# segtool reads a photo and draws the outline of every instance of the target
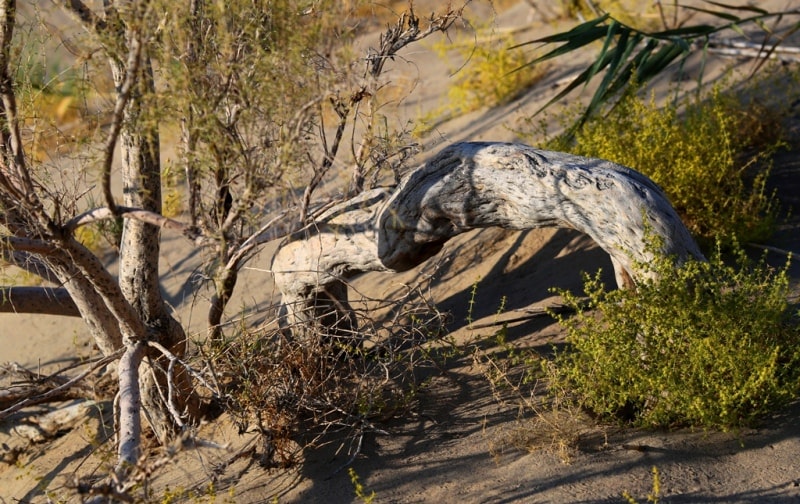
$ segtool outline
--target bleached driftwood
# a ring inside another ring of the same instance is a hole
[[[367,271],[405,271],[418,265],[437,253],[450,238],[474,228],[497,227],[518,230],[547,227],[571,228],[587,234],[611,256],[618,285],[627,288],[645,273],[636,265],[651,261],[653,253],[646,245],[645,233],[650,233],[663,239],[662,253],[674,256],[679,262],[689,258],[704,258],[700,250],[661,189],[647,177],[631,169],[608,161],[537,149],[525,145],[504,143],[458,143],[447,148],[428,162],[408,174],[394,190],[380,189],[369,191],[326,212],[308,229],[285,240],[274,256],[272,268],[276,283],[283,296],[284,321],[294,325],[327,315],[323,325],[339,333],[349,331],[352,321],[346,295],[346,280],[355,274]]]

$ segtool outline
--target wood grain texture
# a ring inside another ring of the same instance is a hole
[[[653,251],[646,246],[646,232],[663,240],[662,253],[673,256],[679,263],[689,258],[703,259],[702,253],[661,189],[648,178],[634,170],[608,161],[543,150],[520,144],[468,142],[453,144],[426,163],[409,173],[396,188],[369,191],[326,212],[311,227],[286,239],[275,254],[272,268],[289,323],[300,322],[314,305],[317,294],[357,273],[368,271],[404,271],[417,266],[437,253],[448,240],[459,234],[476,228],[495,227],[518,230],[548,227],[571,228],[587,234],[611,256],[618,284],[627,288],[648,272],[637,266],[653,259]]]

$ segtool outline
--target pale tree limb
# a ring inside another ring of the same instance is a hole
[[[357,273],[368,271],[405,271],[420,264],[440,251],[446,241],[457,235],[475,228],[496,227],[517,230],[550,227],[570,228],[587,234],[611,256],[618,284],[631,287],[637,279],[650,274],[640,266],[650,262],[657,253],[673,256],[678,263],[691,258],[704,259],[702,253],[661,189],[641,173],[608,161],[537,149],[519,144],[493,143],[459,143],[448,147],[428,162],[407,175],[393,192],[380,189],[367,192],[332,209],[321,216],[314,227],[285,240],[275,254],[272,265],[276,284],[282,293],[283,322],[293,325],[314,319],[319,306],[330,306],[330,287],[338,286]],[[648,235],[661,240],[661,250],[653,250]]]
[[[55,315],[73,317],[79,317],[81,314],[66,288],[25,286],[0,286],[0,313],[32,313],[46,315]]]
[[[50,255],[56,253],[58,249],[53,243],[49,241],[30,238],[11,236],[2,236],[0,239],[0,249],[15,251],[22,251],[44,256]]]
[[[124,476],[138,461],[141,451],[141,392],[139,384],[139,367],[143,360],[145,347],[141,341],[127,343],[118,365],[119,381],[118,403],[119,407],[118,418],[119,431],[118,452],[118,460],[115,472],[120,479],[125,480]]]

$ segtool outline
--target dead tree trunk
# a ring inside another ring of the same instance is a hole
[[[446,241],[457,235],[475,228],[496,227],[518,230],[548,227],[571,228],[587,234],[611,256],[619,287],[627,287],[647,273],[638,266],[652,260],[655,252],[670,255],[680,262],[690,258],[704,259],[702,253],[661,189],[647,177],[631,169],[608,161],[537,149],[525,145],[501,143],[461,143],[452,145],[428,162],[408,174],[393,191],[377,190],[365,193],[322,214],[313,227],[291,236],[278,248],[272,266],[276,283],[282,294],[284,323],[301,325],[318,316],[320,305],[332,310],[330,302],[321,303],[319,299],[331,297],[330,287],[338,285],[354,274],[367,271],[405,271],[420,264],[440,251]],[[662,239],[662,251],[653,251],[647,244],[647,233]],[[347,316],[347,301],[344,297],[338,307],[338,320]]]

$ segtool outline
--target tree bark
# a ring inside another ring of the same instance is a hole
[[[285,240],[274,256],[272,268],[277,286],[282,292],[283,322],[290,325],[306,323],[314,315],[320,293],[358,273],[368,271],[405,271],[420,264],[440,251],[444,244],[454,236],[475,228],[496,227],[518,230],[548,227],[571,228],[587,234],[611,256],[618,284],[625,288],[649,273],[641,268],[658,253],[674,256],[679,263],[691,258],[704,259],[702,253],[661,189],[647,177],[631,169],[608,161],[537,149],[525,145],[500,143],[459,143],[451,146],[406,176],[394,191],[377,190],[366,193],[330,210],[311,227]],[[654,250],[648,243],[648,234],[661,240],[661,250]]]
[[[119,284],[123,294],[142,319],[147,329],[147,337],[156,340],[180,358],[185,354],[187,341],[183,328],[169,313],[161,291],[159,266],[160,252],[160,227],[134,219],[125,219],[120,247]],[[160,148],[157,125],[143,115],[141,100],[156,93],[151,63],[144,53],[140,65],[140,75],[124,113],[123,125],[120,135],[122,158],[123,201],[125,206],[139,208],[157,214],[161,213],[161,185]],[[148,419],[159,440],[164,444],[174,434],[175,426],[159,391],[167,389],[166,360],[160,353],[150,351],[140,374],[143,405]],[[178,408],[194,419],[198,418],[200,405],[188,374],[181,370],[175,374],[173,386],[177,389]],[[115,84],[121,86],[126,77],[126,70],[121,63],[112,58],[111,63]]]

